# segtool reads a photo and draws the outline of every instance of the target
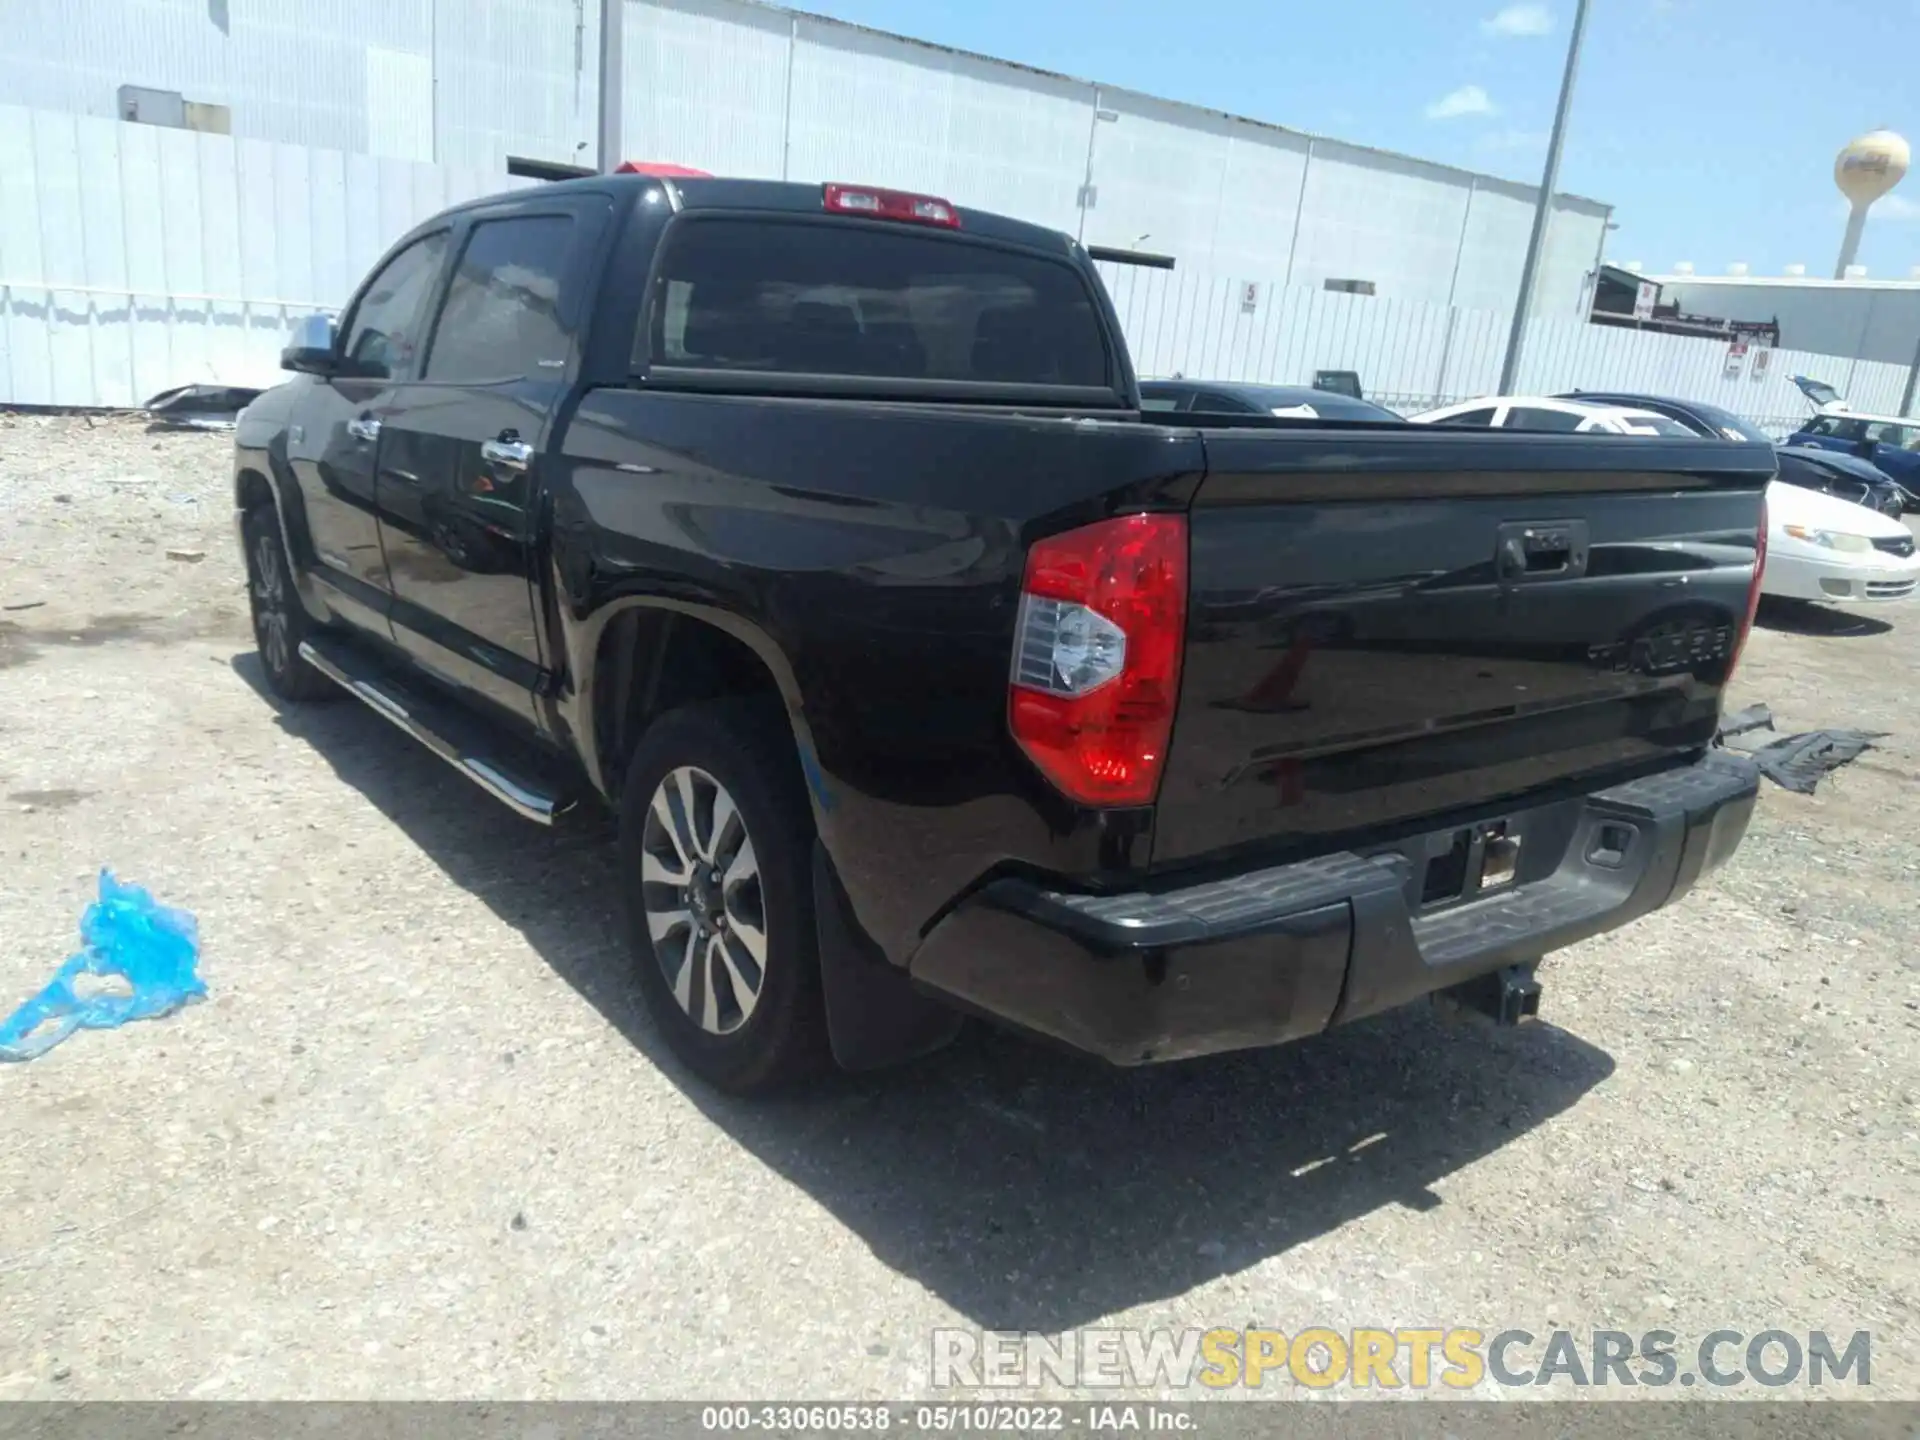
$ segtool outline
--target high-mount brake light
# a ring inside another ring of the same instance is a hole
[[[1102,521],[1036,542],[1028,552],[1016,629],[1009,695],[1009,724],[1016,742],[1055,787],[1075,802],[1095,808],[1152,804],[1165,763],[1177,702],[1184,643],[1188,579],[1188,529],[1184,515],[1138,514]]]
[[[879,188],[830,183],[824,186],[823,207],[827,210],[845,214],[958,229],[961,224],[958,212],[950,203],[940,198]]]

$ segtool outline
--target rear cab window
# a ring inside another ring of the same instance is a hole
[[[1201,391],[1196,394],[1192,407],[1193,411],[1217,414],[1262,414],[1260,407],[1238,397],[1214,392]]]
[[[1669,417],[1650,414],[1640,414],[1624,417],[1631,432],[1635,434],[1694,438],[1694,431]]]
[[[770,380],[823,378],[883,380],[931,391],[995,387],[1114,392],[1116,374],[1097,304],[1086,277],[1071,264],[1014,248],[896,226],[798,219],[685,214],[664,237],[645,321],[635,344],[634,365],[671,385],[675,372],[723,372],[748,389]],[[789,383],[771,387],[789,391],[811,387]]]
[[[1584,416],[1577,412],[1544,407],[1530,407],[1522,406],[1511,409],[1505,424],[1506,428],[1573,433],[1580,429]]]

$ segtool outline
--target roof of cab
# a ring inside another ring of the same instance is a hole
[[[671,190],[685,211],[731,209],[823,216],[823,184],[715,177],[662,177],[648,174],[616,173],[558,181],[489,196],[449,208],[448,214],[527,199],[534,194],[598,193],[636,197],[650,189]],[[1062,232],[986,211],[953,206],[961,220],[960,233],[1069,257],[1078,249],[1077,242]],[[886,226],[901,226],[901,222],[835,215],[836,219]],[[934,228],[908,225],[902,228],[948,233]]]

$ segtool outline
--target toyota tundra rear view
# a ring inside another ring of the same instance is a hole
[[[1536,1013],[1542,956],[1678,900],[1739,844],[1757,793],[1752,762],[1714,749],[1720,706],[1758,600],[1771,449],[1729,441],[1451,430],[1381,422],[1146,413],[1113,308],[1085,251],[1069,237],[925,196],[863,187],[624,175],[564,182],[457,207],[401,240],[334,326],[287,351],[295,378],[251,407],[237,431],[236,485],[264,666],[280,695],[308,699],[344,687],[524,816],[549,824],[583,801],[617,812],[633,962],[663,1033],[694,1071],[731,1090],[757,1090],[832,1063],[866,1069],[936,1048],[971,1013],[1124,1065],[1283,1042],[1437,993],[1508,1022]]]

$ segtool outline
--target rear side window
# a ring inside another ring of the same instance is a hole
[[[899,228],[761,220],[692,218],[670,230],[646,334],[636,346],[636,359],[664,365],[749,372],[1086,387],[1109,385],[1106,346],[1092,294],[1078,270],[1044,258]]]
[[[521,378],[561,379],[569,357],[569,340],[559,310],[561,278],[567,258],[573,223],[567,216],[527,216],[476,224],[468,238],[434,333],[425,376],[429,381],[473,383]]]

